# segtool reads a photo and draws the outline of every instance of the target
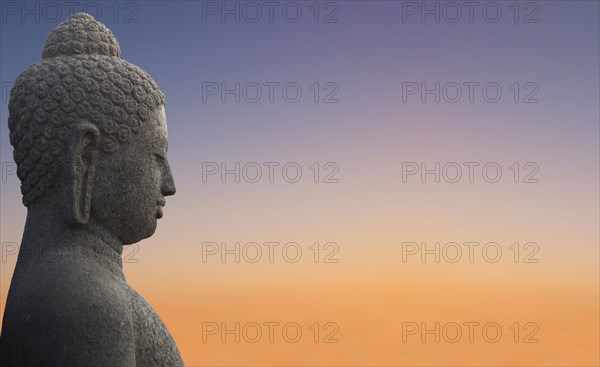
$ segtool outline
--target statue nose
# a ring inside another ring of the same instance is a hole
[[[165,196],[170,196],[175,194],[176,193],[176,189],[173,181],[172,180],[170,184],[165,186],[162,190],[162,194]]]
[[[168,164],[168,162],[167,165],[164,176],[163,175],[163,180],[161,188],[161,193],[165,196],[175,195],[176,189],[171,169],[170,168]]]

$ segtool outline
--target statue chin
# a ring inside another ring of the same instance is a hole
[[[157,223],[155,219],[153,224],[148,226],[142,230],[138,232],[131,232],[124,235],[122,241],[124,245],[129,245],[134,244],[150,237],[154,234],[157,228]]]
[[[107,221],[95,218],[91,220],[89,226],[96,227],[94,223],[98,223],[101,228],[101,231],[105,233],[108,232],[108,236],[116,238],[123,245],[129,245],[137,243],[152,236],[156,231],[158,223],[156,217],[146,216],[129,216],[129,218],[122,221],[115,222],[113,217],[111,220]]]

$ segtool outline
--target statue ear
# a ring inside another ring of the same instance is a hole
[[[98,158],[100,141],[100,132],[96,126],[87,122],[82,122],[72,128],[68,143],[67,170],[66,191],[67,207],[67,219],[70,225],[85,224],[89,221],[90,207],[93,189],[93,185]]]

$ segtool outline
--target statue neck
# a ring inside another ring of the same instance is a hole
[[[89,261],[95,262],[121,279],[125,280],[122,264],[122,258],[123,244],[118,238],[99,223],[90,218],[90,222],[85,225],[71,226],[65,221],[63,216],[54,208],[42,210],[38,208],[29,208],[19,255],[18,263],[29,265],[33,262],[73,260],[84,258]]]

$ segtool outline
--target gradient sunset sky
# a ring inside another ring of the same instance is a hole
[[[600,364],[599,273],[600,10],[599,1],[474,2],[472,22],[466,5],[450,6],[441,1],[305,1],[273,3],[273,21],[264,2],[181,1],[115,2],[79,2],[74,11],[86,10],[111,29],[120,43],[123,58],[147,70],[165,93],[169,135],[169,157],[178,192],[168,202],[154,237],[125,249],[126,280],[156,309],[176,340],[187,366],[594,366]],[[0,74],[2,85],[0,156],[3,164],[0,215],[2,249],[0,307],[2,314],[16,258],[13,244],[20,244],[26,211],[21,202],[18,177],[11,173],[12,151],[8,136],[8,90],[21,71],[39,60],[47,33],[70,14],[66,5],[50,8],[42,2],[2,2]],[[295,343],[278,328],[272,343],[268,339],[264,323],[299,324],[303,336]],[[448,169],[437,184],[433,174],[402,176],[412,162],[433,170],[437,161]],[[206,175],[207,166],[234,169],[236,161],[249,168],[237,184],[233,176]],[[224,243],[232,250],[240,242],[240,263],[233,256],[207,255],[211,243]],[[440,242],[439,263],[432,256],[406,255],[413,242],[433,250]],[[236,103],[234,94],[207,93],[213,86],[234,88],[237,82],[245,92]],[[405,94],[410,85],[432,89],[440,83],[440,102],[431,94]],[[286,165],[303,169],[297,183],[287,182],[280,169]],[[495,341],[480,331],[486,325],[499,325],[503,334]],[[240,323],[241,342],[221,331]],[[483,85],[499,86],[502,94],[496,103],[493,88],[482,94]],[[479,323],[471,343],[464,323]],[[268,242],[278,242],[272,263],[266,251]],[[433,329],[439,323],[441,342],[421,329]],[[269,182],[266,162],[276,162],[273,182]],[[261,325],[262,338],[253,344],[254,324]],[[454,324],[461,325],[462,338],[453,344]],[[254,164],[262,167],[262,178],[253,184]],[[478,243],[471,263],[465,243]],[[455,164],[462,167],[462,178],[453,184]],[[473,183],[464,162],[475,162]],[[298,246],[303,250],[297,263],[290,260]],[[218,333],[207,335],[207,325],[219,325]],[[223,10],[240,8],[240,20]],[[492,184],[495,167],[502,168],[502,176]],[[458,84],[463,96],[455,103],[447,102],[455,97]],[[253,264],[256,247],[263,248],[262,257]],[[468,83],[478,83],[470,102]],[[302,97],[293,104],[296,86],[301,87]],[[425,11],[439,6],[440,19]],[[266,84],[275,83],[272,103]],[[416,334],[406,335],[411,324],[420,328]],[[464,253],[453,263],[457,247]],[[283,96],[282,85],[293,86]],[[489,176],[481,174],[487,163]]]

